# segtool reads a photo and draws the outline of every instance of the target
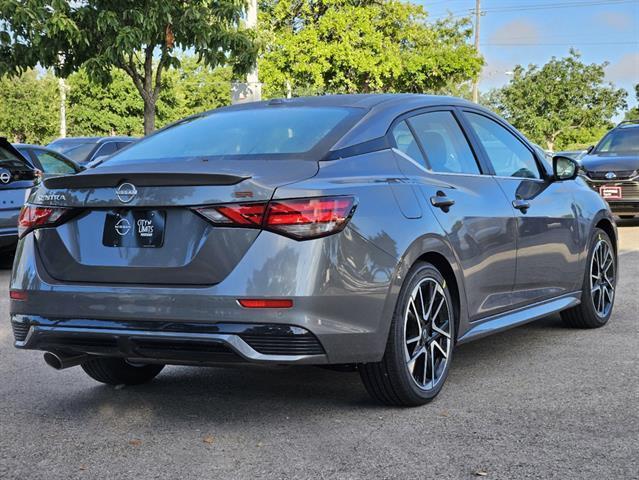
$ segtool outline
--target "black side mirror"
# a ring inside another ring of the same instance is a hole
[[[553,157],[553,165],[554,179],[558,181],[571,180],[575,179],[578,175],[579,171],[579,166],[576,161],[568,157],[559,155]]]
[[[590,154],[594,149],[595,148],[594,145],[592,145],[588,147],[586,151],[587,154]]]

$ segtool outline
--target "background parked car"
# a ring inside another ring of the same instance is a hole
[[[607,133],[597,145],[588,150],[587,154],[580,161],[582,168],[582,175],[591,187],[600,193],[610,206],[612,211],[623,218],[629,218],[639,215],[639,119],[622,122],[616,127]]]
[[[40,170],[46,175],[60,175],[80,173],[84,168],[77,163],[61,154],[48,148],[37,145],[25,144],[12,144],[22,155],[26,159],[30,162],[33,167]]]
[[[567,150],[569,151],[564,151],[554,152],[553,155],[556,156],[562,156],[573,159],[573,160],[578,161],[585,155],[587,154],[587,150]]]
[[[133,137],[68,137],[58,139],[47,145],[48,148],[62,154],[81,165],[88,163],[100,157],[106,157],[127,146],[136,141],[137,139]]]
[[[18,219],[21,208],[25,201],[27,193],[35,183],[37,176],[34,168],[4,137],[0,137],[0,254],[14,249],[18,239]]]

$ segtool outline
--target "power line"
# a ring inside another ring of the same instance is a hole
[[[585,1],[579,1],[561,2],[537,4],[528,4],[509,6],[493,7],[482,10],[487,13],[502,13],[539,10],[568,8],[610,5],[639,4],[638,0],[589,0]],[[474,13],[474,10],[467,11],[448,12],[450,14],[433,17],[434,20],[448,18],[467,17]]]
[[[583,1],[563,2],[547,4],[534,4],[494,7],[486,10],[488,12],[508,12],[515,11],[538,10],[579,7],[589,6],[612,5],[622,4],[637,3],[637,0],[593,0],[589,1]]]
[[[582,45],[591,45],[589,46],[598,45],[635,45],[639,46],[639,42],[635,41],[606,42],[585,42],[575,41],[577,42],[563,43],[536,43],[532,42],[528,43],[524,42],[513,42],[481,43],[482,46],[559,46]]]

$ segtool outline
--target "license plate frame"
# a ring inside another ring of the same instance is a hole
[[[127,248],[161,248],[164,243],[166,220],[166,211],[154,209],[119,209],[106,212],[105,216],[102,243],[104,247]]]
[[[623,199],[623,194],[621,186],[608,185],[604,185],[599,187],[599,192],[602,198],[606,200],[619,200]]]

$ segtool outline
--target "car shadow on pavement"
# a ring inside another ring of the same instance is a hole
[[[122,388],[94,384],[91,380],[72,382],[73,388],[64,396],[49,397],[49,411],[55,415],[57,410],[74,412],[74,416],[92,416],[118,417],[136,411],[157,419],[183,420],[188,423],[193,417],[217,423],[257,421],[267,424],[283,421],[290,416],[350,409],[357,407],[374,412],[388,409],[377,404],[369,398],[356,372],[338,372],[316,367],[266,367],[244,366],[219,368],[168,367],[150,384]],[[499,375],[504,365],[522,361],[522,354],[531,358],[544,356],[549,346],[548,338],[564,336],[563,327],[556,315],[534,323],[461,346],[456,352],[449,382],[443,392],[453,392],[461,385],[469,389],[483,388],[484,376]],[[72,376],[80,381],[81,369],[59,373]]]
[[[5,253],[1,253],[3,254],[0,254],[0,270],[11,270],[12,268],[14,256],[13,252],[9,254]]]

